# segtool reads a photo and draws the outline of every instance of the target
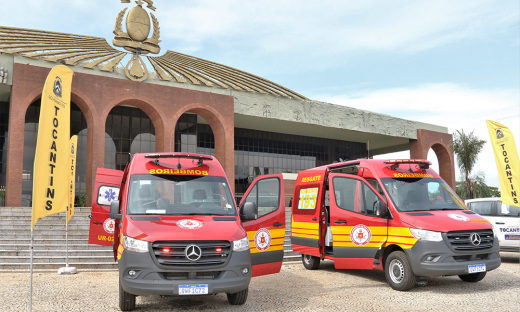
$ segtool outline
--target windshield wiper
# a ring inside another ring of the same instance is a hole
[[[434,208],[430,209],[431,211],[446,210],[464,210],[458,207],[452,207],[450,208]]]

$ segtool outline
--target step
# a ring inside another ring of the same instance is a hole
[[[68,256],[80,257],[99,256],[113,256],[112,250],[68,250]],[[44,257],[66,257],[67,253],[67,249],[47,250],[33,249],[33,256]],[[23,257],[30,258],[30,250],[0,250],[0,258],[14,257],[25,258]]]
[[[15,215],[24,216],[26,215],[31,216],[32,214],[32,208],[30,207],[0,207],[0,216]],[[91,213],[91,207],[83,207],[79,209],[75,206],[74,214],[87,214],[87,215]],[[48,217],[53,216],[65,215],[65,212],[58,212],[60,213],[53,214],[48,216]]]
[[[75,267],[79,270],[84,269],[106,269],[117,270],[118,267],[116,262],[109,263],[107,262],[89,262],[91,263],[69,261],[68,264],[69,267]],[[30,263],[6,263],[0,262],[0,270],[30,270]],[[33,269],[41,270],[42,269],[51,269],[56,270],[62,267],[65,267],[66,265],[65,261],[59,263],[55,263],[49,262],[33,264]]]
[[[114,258],[113,255],[79,256],[69,255],[68,258],[69,262],[74,262],[79,263],[83,262],[87,263],[92,262],[114,262]],[[33,263],[64,263],[66,258],[65,256],[41,256],[33,255]],[[30,256],[24,257],[10,256],[1,257],[1,263],[30,263]]]
[[[87,224],[69,224],[66,229],[65,224],[50,224],[43,226],[37,224],[34,229],[35,233],[42,230],[58,230],[65,231],[67,228],[69,232],[73,230],[77,230],[88,231],[90,226]],[[15,224],[8,224],[0,223],[0,233],[11,232],[26,231],[30,231],[30,224],[25,225]]]
[[[61,239],[34,237],[33,244],[35,246],[39,245],[44,244],[54,245],[65,244],[65,239],[59,240]],[[69,237],[68,242],[70,244],[88,244],[88,239],[82,238],[78,239]],[[17,244],[30,246],[31,242],[31,237],[26,237],[16,240]],[[0,239],[0,245],[8,245],[15,244],[15,241],[12,239]],[[91,245],[94,246],[96,245]]]
[[[64,242],[59,244],[33,244],[34,250],[65,250],[67,247],[69,251],[84,250],[93,250],[91,251],[99,250],[112,251],[112,246],[108,246],[90,245],[85,242],[84,244],[70,243],[67,246]],[[30,250],[30,244],[0,244],[0,251]]]

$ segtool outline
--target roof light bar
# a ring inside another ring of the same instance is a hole
[[[213,160],[213,157],[209,156],[196,155],[182,154],[149,154],[145,155],[145,158],[154,158],[154,163],[155,165],[159,165],[159,158],[187,158],[196,159],[198,160],[197,164],[199,167],[203,165],[203,160]]]
[[[432,164],[430,161],[421,159],[392,159],[384,161],[384,164],[391,164],[390,168],[394,170],[398,169],[400,164],[418,164],[420,169],[424,170],[428,169],[431,164]]]

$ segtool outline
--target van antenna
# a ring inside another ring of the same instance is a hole
[[[369,139],[367,142],[367,159],[370,159],[369,153],[370,149],[369,144]]]

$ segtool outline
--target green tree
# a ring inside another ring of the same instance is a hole
[[[457,182],[456,193],[463,199],[470,199],[480,197],[491,197],[491,192],[489,188],[485,183],[485,176],[481,171],[472,177],[471,173],[477,161],[478,155],[486,142],[485,140],[481,140],[472,132],[466,135],[463,130],[454,132],[453,150],[457,158],[457,162],[462,176],[462,181]]]
[[[472,176],[468,179],[456,182],[456,192],[463,200],[467,199],[489,197],[495,197],[496,193],[498,192],[498,188],[489,187],[485,182],[485,176],[482,172],[478,172],[477,174]]]
[[[84,193],[80,193],[76,196],[75,197],[75,207],[85,207],[87,202],[87,195]]]

